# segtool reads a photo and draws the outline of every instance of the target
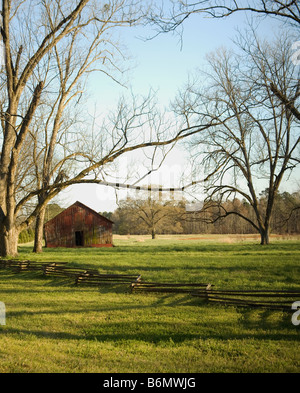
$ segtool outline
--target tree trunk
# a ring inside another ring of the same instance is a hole
[[[152,236],[152,239],[155,239],[156,237],[155,229],[153,227],[151,232]]]
[[[19,231],[14,227],[8,230],[5,225],[1,225],[0,232],[0,253],[2,257],[14,257],[18,255],[18,245]]]
[[[40,212],[36,218],[35,233],[34,245],[33,252],[36,253],[42,253],[43,244],[44,230],[44,223],[46,208],[43,208]]]
[[[260,232],[261,238],[261,245],[269,245],[270,240],[269,237],[269,229],[265,229]]]

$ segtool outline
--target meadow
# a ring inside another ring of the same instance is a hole
[[[0,272],[0,301],[6,304],[6,326],[0,326],[0,373],[176,373],[263,372],[296,373],[300,371],[300,326],[294,326],[291,322],[291,313],[211,304],[187,294],[130,293],[128,285],[112,285],[100,287],[75,286],[69,278],[47,277],[38,272],[14,273],[3,268]],[[270,246],[261,247],[256,238],[241,236],[175,236],[159,236],[155,241],[146,236],[114,237],[115,248],[91,249],[45,249],[41,255],[32,254],[30,245],[21,245],[19,258],[42,261],[65,261],[71,266],[96,269],[104,273],[141,274],[144,280],[170,282],[205,282],[214,284],[218,289],[285,289],[300,290],[300,238],[284,239],[274,237]]]

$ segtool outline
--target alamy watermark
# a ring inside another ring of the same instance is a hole
[[[0,303],[0,325],[6,325],[6,310],[5,303],[1,302]]]
[[[5,65],[5,50],[4,45],[1,34],[0,37],[0,67]]]
[[[292,50],[295,51],[293,54],[291,59],[293,64],[297,66],[298,65],[300,65],[300,41],[297,41],[292,44]]]
[[[295,301],[292,306],[292,310],[296,310],[296,311],[292,316],[292,324],[295,326],[299,326],[300,324],[300,301]]]

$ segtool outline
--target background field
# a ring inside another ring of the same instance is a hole
[[[130,294],[128,285],[106,286],[100,288],[76,287],[71,280],[52,277],[45,278],[39,273],[28,272],[16,275],[7,270],[0,270],[0,300],[6,304],[6,326],[0,326],[0,372],[99,372],[103,373],[144,372],[300,372],[300,326],[292,326],[290,313],[212,305],[185,294]],[[141,274],[144,280],[161,280],[165,282],[210,282],[220,289],[231,288],[242,289],[300,289],[300,238],[284,239],[273,237],[271,246],[261,247],[255,238],[242,236],[192,235],[188,236],[160,236],[154,241],[144,236],[121,237],[115,235],[114,242],[117,247],[109,249],[46,249],[42,255],[32,255],[30,246],[20,246],[20,259],[51,261],[66,261],[77,267],[97,268],[100,272],[115,273]]]

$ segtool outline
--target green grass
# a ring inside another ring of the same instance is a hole
[[[211,305],[185,294],[130,294],[127,285],[107,286],[101,288],[75,287],[70,279],[50,277],[46,278],[39,273],[28,272],[16,275],[7,270],[0,270],[0,300],[6,304],[6,326],[0,326],[0,372],[106,372],[110,373],[135,372],[184,372],[300,372],[300,354],[299,350],[300,326],[292,326],[291,314],[282,312]],[[115,243],[117,247],[109,249],[46,249],[42,255],[33,255],[29,246],[20,247],[20,259],[48,261],[68,261],[72,266],[96,268],[101,272],[115,273],[141,274],[144,280],[161,280],[165,282],[211,282],[219,288],[276,289],[299,289],[300,277],[300,241],[276,241],[268,247],[263,247],[250,240],[235,242],[223,241],[225,237],[190,240],[186,237],[174,236],[162,236],[154,242],[147,237],[116,238]]]

